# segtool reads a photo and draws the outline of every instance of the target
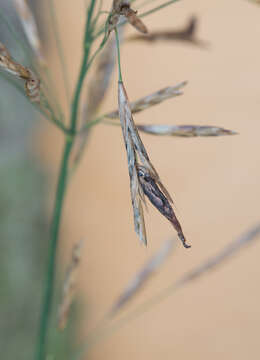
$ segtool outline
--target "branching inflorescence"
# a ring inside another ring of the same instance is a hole
[[[8,81],[12,82],[46,118],[61,130],[64,137],[64,149],[60,167],[50,234],[50,244],[44,295],[35,360],[45,360],[47,345],[47,335],[53,295],[57,248],[64,200],[69,176],[79,162],[86,147],[88,137],[92,126],[101,123],[109,125],[121,125],[127,156],[131,198],[133,210],[135,231],[143,244],[147,245],[147,238],[143,210],[147,198],[155,207],[173,226],[184,247],[189,248],[179,222],[172,207],[173,202],[150,158],[140,136],[139,131],[155,135],[164,135],[184,137],[233,135],[235,132],[214,126],[184,125],[147,125],[135,124],[132,114],[141,112],[166,100],[181,95],[186,82],[164,88],[133,102],[129,101],[123,81],[120,60],[120,33],[127,22],[142,34],[135,36],[130,40],[150,42],[151,43],[158,40],[179,41],[202,47],[206,44],[195,36],[197,19],[193,16],[187,26],[180,30],[164,30],[148,33],[148,29],[141,19],[177,1],[170,0],[143,13],[139,17],[128,0],[114,0],[105,22],[99,27],[100,16],[103,12],[101,7],[97,12],[95,8],[97,0],[91,0],[87,9],[83,48],[83,54],[78,78],[73,97],[70,99],[70,89],[67,89],[67,95],[71,103],[69,120],[65,121],[63,112],[55,95],[48,90],[51,86],[48,82],[47,64],[43,53],[36,22],[26,0],[16,0],[17,12],[27,38],[27,43],[22,45],[23,50],[34,56],[30,66],[23,65],[14,59],[4,45],[0,42],[0,69]],[[68,271],[59,313],[59,322],[62,329],[65,325],[74,287],[74,275],[79,259],[79,246],[74,249],[71,266]],[[118,62],[118,109],[98,117],[98,111],[107,91],[117,56]],[[140,286],[165,258],[172,247],[168,244],[147,266],[139,275],[139,281],[122,295],[115,308],[120,307],[132,293],[136,291]],[[82,92],[87,73],[94,62],[96,66],[93,78],[89,83],[86,98],[81,108]],[[55,36],[64,72],[64,83],[69,87],[59,36]],[[103,38],[97,47],[96,51],[92,54],[92,45],[103,33]],[[12,29],[4,15],[0,14],[18,41],[16,31]],[[49,1],[50,11],[53,17],[52,1]],[[72,157],[74,146],[77,150]],[[24,81],[24,90],[20,85]]]

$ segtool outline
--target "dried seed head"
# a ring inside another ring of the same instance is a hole
[[[176,217],[169,200],[161,190],[157,179],[153,177],[149,170],[143,166],[138,166],[138,177],[144,193],[150,201],[161,213],[164,216],[171,222],[177,232],[179,237],[182,242],[184,247],[188,248],[191,246],[186,244],[186,242],[180,223]]]
[[[168,99],[176,97],[181,95],[184,93],[180,90],[188,83],[185,81],[173,86],[167,87],[141,98],[136,101],[130,103],[130,106],[132,113],[136,113],[158,104]],[[114,111],[105,115],[105,117],[112,119],[114,119],[118,118],[118,111]]]
[[[25,83],[25,87],[27,96],[29,97],[31,101],[36,103],[40,103],[40,81],[36,76],[31,70],[29,70],[30,76],[30,77]]]
[[[5,71],[17,77],[24,79],[28,79],[29,77],[29,73],[27,69],[13,60],[9,52],[5,46],[1,43],[0,44],[0,68]]]
[[[121,125],[127,153],[128,167],[129,174],[130,180],[130,190],[133,209],[135,230],[141,242],[145,245],[147,245],[147,241],[145,225],[142,204],[143,192],[138,179],[137,168],[138,164],[134,145],[129,128],[130,123],[133,122],[132,117],[131,111],[129,107],[129,103],[128,99],[123,83],[119,82],[118,89],[118,95],[119,113]]]
[[[126,18],[131,25],[140,32],[144,34],[148,34],[148,30],[144,23],[141,20],[137,15],[137,11],[132,10],[130,7],[123,7],[122,9],[122,13]]]
[[[136,29],[142,33],[146,34],[148,32],[147,28],[141,20],[137,15],[137,11],[134,11],[130,6],[130,2],[125,0],[114,0],[113,3],[112,10],[109,18],[109,22],[108,31],[109,33],[117,26],[120,16],[124,16],[130,24],[136,28]]]
[[[40,102],[40,80],[36,76],[31,70],[16,62],[12,58],[10,54],[4,45],[0,42],[0,68],[5,71],[21,79],[25,80],[25,87],[26,93],[32,102]]]
[[[166,136],[189,137],[203,137],[218,136],[233,135],[237,134],[236,132],[222,128],[213,126],[208,126],[186,125],[179,125],[181,126],[175,125],[138,125],[137,128],[141,131],[150,134],[161,136]]]
[[[119,81],[118,90],[119,116],[123,133],[127,153],[129,174],[130,178],[130,185],[133,209],[134,209],[135,229],[141,240],[146,242],[146,237],[142,230],[143,219],[141,201],[144,200],[144,196],[145,194],[155,207],[172,223],[185,247],[190,247],[186,242],[180,224],[177,219],[170,204],[172,200],[168,192],[162,183],[157,172],[151,162],[140,137],[136,126],[133,120],[129,102],[123,83]],[[137,156],[138,157],[143,166],[138,165]]]
[[[58,326],[61,331],[66,327],[68,315],[73,299],[75,290],[76,274],[79,266],[80,260],[83,244],[83,240],[80,240],[74,247],[72,251],[72,255],[70,263],[67,269],[64,283],[62,296],[61,303],[58,310]]]
[[[33,50],[40,65],[44,66],[46,64],[42,51],[41,43],[39,35],[38,30],[34,16],[26,0],[15,0],[15,6],[27,38],[30,45]]]

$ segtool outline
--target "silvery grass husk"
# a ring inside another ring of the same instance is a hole
[[[174,243],[172,239],[163,243],[163,244],[154,256],[150,259],[148,261],[134,277],[129,283],[119,296],[112,307],[111,311],[109,311],[109,316],[114,316],[120,310],[135,296],[140,292],[140,290],[144,288],[148,281],[150,279],[166,260],[172,252]]]
[[[153,125],[151,124],[143,125],[139,124],[141,125],[137,125],[137,129],[145,133],[154,135],[163,136],[189,137],[206,137],[217,136],[234,135],[238,134],[234,131],[225,129],[220,127],[210,126],[186,125]]]
[[[206,42],[197,38],[197,27],[198,21],[196,17],[192,16],[185,27],[179,30],[162,30],[151,32],[146,35],[141,35],[139,34],[129,37],[128,41],[141,41],[153,43],[154,42],[163,40],[168,41],[173,41],[186,42],[190,44],[205,48],[209,46]]]
[[[43,55],[41,42],[40,39],[37,24],[33,14],[26,0],[15,0],[15,5],[17,12],[25,33],[28,41],[38,61],[39,65],[43,66],[47,65]]]
[[[176,97],[181,95],[184,93],[180,90],[188,83],[185,81],[173,86],[167,87],[141,98],[135,101],[130,103],[130,108],[132,113],[137,113],[146,109],[150,107],[158,104],[168,99]],[[104,115],[105,118],[115,119],[119,117],[119,113],[118,110],[110,112]]]
[[[170,221],[177,232],[180,239],[186,248],[190,247],[186,242],[181,226],[175,215],[170,203],[173,203],[171,196],[162,183],[158,174],[151,162],[140,137],[136,126],[133,120],[129,102],[123,83],[119,80],[118,85],[118,93],[119,115],[120,120],[127,152],[129,174],[130,178],[130,185],[132,201],[134,212],[135,229],[142,242],[147,243],[142,240],[144,236],[140,231],[140,212],[136,206],[136,204],[141,204],[141,200],[144,200],[144,194],[148,198],[153,205]],[[142,165],[138,163],[137,155],[139,159]]]
[[[31,101],[31,102],[40,103],[40,81],[34,73],[33,71],[16,62],[11,56],[9,52],[5,46],[0,42],[0,69],[8,73],[12,74],[15,78],[25,80],[25,90],[26,94]]]
[[[58,327],[60,330],[64,330],[67,324],[68,316],[74,296],[75,292],[76,277],[80,262],[80,260],[83,244],[83,240],[80,240],[74,247],[72,251],[71,261],[70,262],[67,269],[62,292],[62,297],[61,302],[58,309]]]
[[[142,21],[137,15],[137,11],[134,11],[130,6],[130,1],[126,0],[114,0],[113,3],[111,12],[109,17],[108,26],[108,32],[110,33],[117,26],[119,22],[121,17],[123,17],[138,31],[144,34],[148,33],[147,27],[145,25]]]
[[[118,93],[119,113],[123,136],[127,153],[128,167],[129,174],[130,180],[130,190],[133,209],[134,221],[135,230],[141,242],[145,245],[147,245],[147,240],[146,231],[143,212],[142,201],[144,201],[144,195],[138,179],[138,173],[137,168],[138,164],[134,145],[129,128],[129,122],[132,121],[132,116],[127,97],[123,84],[119,81],[118,89]]]

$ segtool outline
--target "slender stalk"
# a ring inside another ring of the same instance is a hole
[[[120,44],[118,32],[117,26],[115,29],[116,42],[117,46],[117,50],[118,64],[118,74],[119,78],[118,81],[121,82],[122,82],[122,75],[121,68],[120,51]]]
[[[66,182],[67,178],[69,157],[73,143],[72,137],[67,137],[67,139],[64,148],[60,169],[59,177],[56,194],[55,204],[51,229],[48,265],[47,273],[45,290],[42,309],[40,323],[39,335],[38,340],[35,359],[40,360],[45,360],[46,350],[47,333],[48,329],[51,310],[51,306],[53,295],[55,275],[56,256],[62,211],[66,187]]]
[[[45,360],[46,354],[47,335],[48,331],[51,312],[51,307],[53,298],[56,266],[56,258],[58,243],[64,200],[66,192],[66,186],[68,178],[69,168],[69,160],[76,134],[76,130],[81,91],[86,73],[88,68],[87,66],[92,40],[93,29],[91,25],[94,8],[96,0],[91,0],[90,6],[89,6],[85,31],[84,44],[84,53],[79,76],[71,108],[70,126],[69,133],[66,138],[61,162],[57,188],[56,193],[55,202],[50,235],[50,244],[48,256],[47,274],[45,282],[45,288],[39,328],[38,340],[36,346],[35,360]]]

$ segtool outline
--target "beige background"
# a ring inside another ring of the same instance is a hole
[[[136,116],[135,121],[150,123],[218,125],[237,131],[240,135],[231,137],[182,139],[142,135],[153,162],[174,198],[178,215],[188,240],[193,245],[189,251],[179,245],[175,253],[142,293],[131,303],[132,307],[165,286],[221,248],[259,220],[260,173],[259,169],[260,93],[260,47],[260,8],[244,0],[194,1],[181,1],[145,20],[150,29],[178,27],[185,23],[189,15],[196,14],[199,18],[199,37],[210,42],[210,50],[201,50],[191,46],[175,43],[160,43],[152,46],[142,43],[124,45],[122,52],[123,75],[129,96],[132,100],[166,86],[185,80],[190,81],[183,96],[163,104]],[[87,358],[98,359],[195,359],[256,359],[260,357],[259,341],[260,319],[259,262],[260,242],[241,253],[225,265],[177,293],[94,348]],[[80,288],[85,300],[85,314],[81,319],[84,334],[96,323],[110,306],[120,291],[135,272],[165,239],[175,234],[170,224],[151,207],[146,215],[149,242],[147,250],[140,246],[134,232],[125,151],[120,129],[99,125],[93,132],[88,150],[69,190],[63,224],[63,238],[59,249],[66,262],[71,245],[81,237],[86,238],[80,275]],[[56,1],[71,78],[74,82],[78,70],[85,13],[85,1]],[[61,137],[50,125],[40,132],[41,144],[40,152],[55,177],[57,164],[61,153]],[[113,109],[116,103],[116,76],[110,92],[103,109]],[[56,70],[58,66],[54,58],[53,63]]]

